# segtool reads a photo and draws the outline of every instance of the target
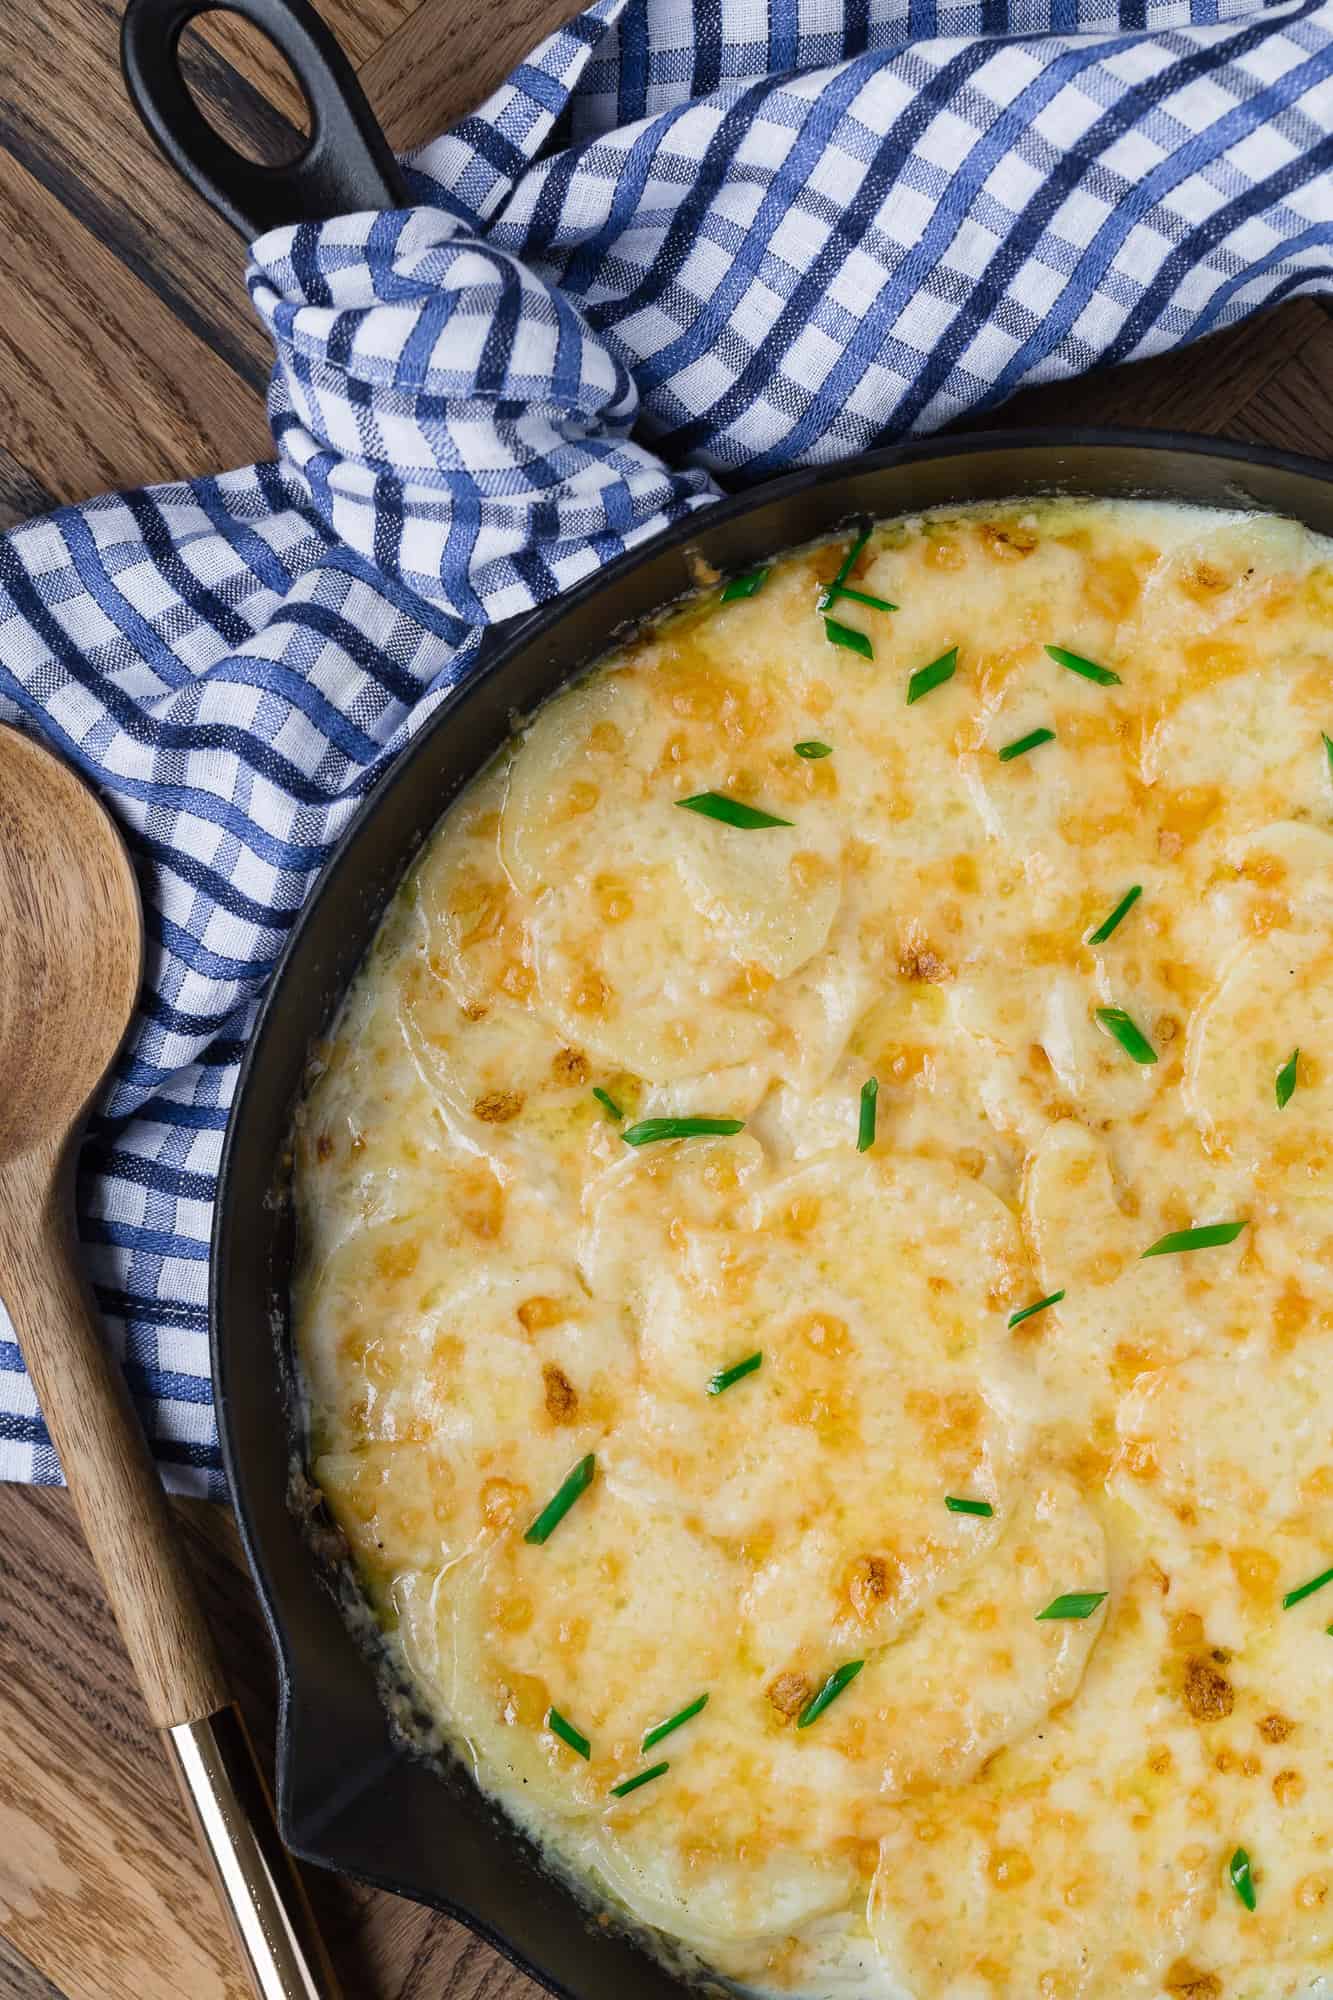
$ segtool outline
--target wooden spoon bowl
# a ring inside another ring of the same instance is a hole
[[[126,1032],[140,981],[143,945],[141,909],[131,862],[113,823],[93,793],[37,742],[13,729],[0,726],[0,1077],[0,1164],[43,1144],[58,1143],[67,1135],[106,1073]]]

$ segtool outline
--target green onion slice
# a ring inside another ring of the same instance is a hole
[[[864,658],[874,660],[873,644],[867,635],[830,617],[824,617],[825,634],[829,643],[849,650]]]
[[[706,1117],[665,1117],[643,1120],[625,1129],[621,1135],[626,1143],[636,1147],[662,1141],[699,1136],[731,1136],[744,1129],[744,1119]]]
[[[623,1120],[624,1113],[604,1088],[594,1085],[592,1092],[595,1099],[600,1102],[607,1112],[610,1119],[617,1123]]]
[[[675,801],[676,805],[729,825],[746,830],[791,826],[793,822],[770,814],[762,810],[714,791],[709,791]]]
[[[611,1788],[611,1796],[618,1799],[625,1797],[666,1774],[670,1767],[668,1762],[661,1762]]]
[[[870,530],[866,529],[851,543],[841,565],[828,588],[837,589],[843,586],[870,539]]]
[[[1236,1894],[1247,1910],[1253,1912],[1256,1908],[1256,1892],[1252,1876],[1250,1856],[1244,1848],[1238,1847],[1232,1856],[1229,1865],[1229,1877]]]
[[[797,1728],[803,1730],[815,1722],[858,1675],[864,1665],[864,1660],[856,1660],[842,1664],[832,1672],[798,1717]]]
[[[1052,1620],[1085,1620],[1098,1608],[1108,1595],[1107,1591],[1070,1592],[1058,1596],[1042,1611],[1036,1615],[1037,1621]]]
[[[1125,1010],[1119,1007],[1100,1007],[1095,1010],[1097,1020],[1135,1062],[1145,1066],[1155,1064],[1158,1058],[1150,1043]]]
[[[1303,1601],[1333,1581],[1333,1568],[1329,1568],[1320,1574],[1285,1594],[1282,1600],[1282,1608],[1288,1609]]]
[[[596,1463],[594,1454],[588,1454],[567,1477],[559,1489],[538,1515],[526,1532],[525,1542],[538,1545],[544,1544],[572,1507],[593,1481]]]
[[[705,1693],[667,1720],[651,1729],[644,1735],[640,1751],[645,1754],[657,1744],[702,1712],[709,1702],[709,1694]]]
[[[1326,732],[1321,732],[1328,762],[1330,777],[1333,778],[1333,741]]]
[[[581,1757],[589,1761],[591,1753],[591,1742],[553,1706],[549,1709],[546,1721],[547,1727]]]
[[[1128,890],[1109,915],[1087,938],[1086,942],[1091,945],[1103,944],[1107,941],[1142,894],[1142,885],[1135,885]]]
[[[1031,1317],[1060,1302],[1065,1298],[1066,1293],[1063,1288],[1012,1314],[1007,1323],[1010,1329]]]
[[[959,649],[955,646],[932,662],[914,671],[909,679],[906,699],[909,706],[952,678],[956,670]]]
[[[763,1360],[762,1351],[756,1351],[741,1361],[716,1373],[710,1378],[707,1391],[710,1396],[720,1395],[737,1382],[760,1369]]]
[[[832,754],[832,746],[812,739],[798,742],[794,745],[795,755],[810,761],[822,759]]]
[[[817,602],[817,609],[822,612],[828,612],[837,601],[844,598],[878,611],[890,613],[899,609],[895,603],[845,585],[834,583],[823,588]]]
[[[952,1513],[974,1516],[981,1518],[991,1518],[994,1513],[993,1505],[986,1501],[969,1499],[951,1495],[945,1495],[945,1507]]]
[[[998,755],[1001,762],[1011,761],[1044,744],[1055,740],[1055,732],[1049,728],[1041,727],[999,749]]]
[[[1048,644],[1045,649],[1049,657],[1063,667],[1099,685],[1107,686],[1121,684],[1121,677],[1115,672],[1063,647]]]
[[[873,1147],[876,1132],[878,1080],[872,1076],[862,1085],[860,1095],[857,1149],[861,1154]]]
[[[1296,1088],[1298,1077],[1299,1048],[1295,1048],[1287,1062],[1278,1070],[1275,1081],[1275,1096],[1277,1108],[1282,1110],[1288,1104]]]
[[[1145,1258],[1225,1245],[1233,1243],[1247,1226],[1246,1220],[1195,1227],[1170,1233],[1161,1238],[1140,1255]]]
[[[770,572],[769,567],[760,567],[752,571],[732,579],[724,587],[720,595],[720,602],[724,604],[729,602],[752,597],[762,588]]]

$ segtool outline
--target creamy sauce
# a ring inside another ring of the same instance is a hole
[[[600,1903],[757,1992],[867,2000],[1287,2000],[1323,1992],[1333,1964],[1333,1584],[1284,1610],[1282,1596],[1333,1565],[1333,752],[1333,548],[1289,522],[1150,505],[1055,502],[880,525],[848,579],[896,611],[840,598],[831,615],[870,640],[873,658],[830,643],[816,599],[850,548],[846,539],[778,560],[756,594],[722,605],[715,589],[619,650],[547,707],[444,817],[392,907],[320,1057],[298,1128],[298,1345],[309,1395],[311,1463],[393,1652],[481,1782]],[[744,1121],[740,1132],[627,1145],[637,1121],[695,1115]],[[712,790],[791,824],[744,829],[678,806]],[[524,1533],[588,1454],[593,1477],[543,1543]],[[1243,1221],[1234,1241],[1143,1259],[1170,1232]],[[909,676],[957,647],[956,671],[909,706]],[[644,1735],[706,1693],[707,1706],[645,1753]],[[873,1144],[858,1151],[862,1085],[878,1080]],[[831,1673],[859,1661],[855,1677],[802,1728]],[[1104,943],[1085,942],[1133,886],[1143,891]],[[1252,1913],[1229,1879],[1237,1848],[1251,1857]],[[1086,1617],[1037,1617],[1068,1592],[1094,1599]],[[1120,676],[1117,683],[1057,663],[1051,644]],[[717,1394],[711,1379],[756,1353],[763,1362]],[[1006,760],[999,750],[1039,729],[1055,737]],[[550,1724],[553,1708],[591,1748],[586,1759]],[[619,1798],[612,1789],[662,1761],[669,1770]],[[1278,1075],[1297,1049],[1294,1090],[1279,1107]]]

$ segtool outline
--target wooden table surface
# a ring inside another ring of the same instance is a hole
[[[220,469],[269,453],[262,403],[268,348],[242,290],[243,249],[149,148],[123,95],[116,59],[119,0],[7,0],[0,23],[0,217],[6,228],[6,284],[0,316],[0,526],[106,488]],[[0,2000],[248,2000],[226,1934],[63,1493],[0,1488]],[[1333,454],[1333,325],[1315,302],[1300,299],[1177,356],[1023,394],[992,422],[1103,422],[1188,429]],[[396,146],[414,145],[477,103],[542,34],[572,10],[569,0],[498,0],[483,10],[456,0],[319,0]],[[351,2000],[536,2000],[537,1988],[453,1924],[402,1900],[316,1875],[311,1887]],[[251,1726],[272,1745],[271,1659],[230,1517],[222,1508],[183,1502],[177,1512]],[[233,18],[215,16],[190,50],[197,90],[229,128],[273,148],[299,102],[280,64]]]

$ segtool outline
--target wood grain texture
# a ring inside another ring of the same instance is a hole
[[[66,2000],[59,1990],[2,1938],[0,1938],[0,2000]]]
[[[0,34],[0,208],[18,219],[0,336],[23,314],[24,377],[0,345],[0,523],[102,486],[243,462],[265,448],[260,399],[269,356],[241,288],[242,248],[153,155],[122,95],[115,56],[119,0],[9,0]],[[0,2000],[240,2000],[235,1958],[65,1495],[0,1488]],[[1179,355],[1028,391],[985,419],[988,427],[1064,423],[1180,427],[1312,451],[1333,450],[1333,328],[1321,306],[1301,299]],[[481,100],[528,49],[574,10],[572,0],[504,0],[485,10],[446,0],[316,0],[345,43],[397,146],[415,146]],[[316,1875],[312,1893],[352,2000],[537,2000],[538,1988],[445,1918],[359,1886]],[[273,1691],[269,1647],[230,1518],[223,1509],[173,1502],[189,1561],[251,1728],[271,1756]],[[300,105],[278,65],[234,23],[215,15],[203,27],[193,70],[210,113],[258,147],[279,143]]]
[[[41,468],[41,483],[56,502],[80,500],[113,486],[198,475],[272,450],[261,400],[249,386],[97,237],[73,229],[58,199],[13,160],[5,176],[3,204],[10,259],[25,274],[0,313],[0,435],[19,464]]]
[[[392,143],[402,152],[428,141],[484,100],[537,42],[580,9],[567,0],[508,0],[500,7],[468,8],[453,0],[423,0],[409,21],[366,62],[359,75]]]

